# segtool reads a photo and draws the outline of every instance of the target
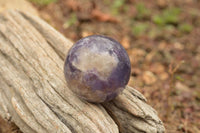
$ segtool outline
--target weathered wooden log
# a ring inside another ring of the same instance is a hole
[[[0,114],[5,120],[12,121],[21,129],[22,132],[29,133],[36,132],[43,133],[48,132],[53,133],[57,132],[76,133],[115,133],[119,132],[126,133],[135,133],[139,132],[156,133],[161,133],[165,130],[162,122],[157,115],[156,111],[152,107],[148,105],[144,96],[134,89],[128,86],[126,88],[122,93],[112,101],[102,104],[94,104],[81,100],[72,93],[68,88],[65,81],[63,71],[63,66],[65,57],[69,49],[72,45],[72,42],[68,40],[46,23],[40,19],[31,15],[17,11],[8,11],[0,14]]]

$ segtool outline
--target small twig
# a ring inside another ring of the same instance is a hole
[[[179,62],[174,66],[176,67],[173,67],[173,64],[176,64],[172,62],[171,64],[170,62],[168,73],[169,71],[170,77],[170,82],[169,80],[170,84],[170,88],[168,92],[167,93],[167,99],[168,97],[167,102],[167,107],[168,105],[167,112],[167,116],[169,116],[169,114],[172,110],[172,106],[169,106],[170,100],[170,96],[174,88],[174,76],[177,71],[180,67],[185,61],[183,60]]]
[[[186,133],[188,133],[188,114],[186,114],[184,122],[185,132]]]

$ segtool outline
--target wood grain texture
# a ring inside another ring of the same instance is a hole
[[[35,132],[44,133],[48,132],[52,133],[56,132],[65,133],[116,133],[121,132],[126,133],[139,132],[160,133],[164,132],[164,127],[155,110],[147,104],[144,96],[134,89],[128,86],[126,88],[117,98],[110,102],[102,104],[92,104],[81,100],[70,91],[66,85],[63,73],[63,68],[65,56],[72,45],[72,42],[65,38],[59,33],[46,23],[40,19],[31,15],[16,11],[8,11],[0,14],[0,97],[0,115],[5,119],[14,122],[23,132],[28,133]]]

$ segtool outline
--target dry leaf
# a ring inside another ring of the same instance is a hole
[[[97,9],[92,10],[92,11],[91,15],[92,13],[92,18],[93,18],[99,21],[104,22],[111,22],[116,23],[119,21],[117,19],[108,14],[104,13]]]
[[[86,37],[93,34],[92,32],[84,31],[81,33],[82,37]]]
[[[165,80],[168,79],[169,75],[167,72],[163,72],[163,73],[158,74],[158,76],[161,80]]]
[[[155,72],[153,73],[159,74],[165,72],[165,68],[164,65],[160,64],[162,63],[156,62],[158,63],[153,63],[150,67],[150,71]]]
[[[130,38],[128,36],[124,36],[126,37],[123,37],[121,43],[125,49],[126,49],[130,48]]]
[[[74,11],[77,11],[79,8],[79,3],[77,1],[73,0],[69,0],[65,1],[65,3],[67,7],[68,8],[69,8]]]
[[[156,77],[151,71],[145,71],[142,76],[142,78],[145,83],[145,84],[150,85],[156,82],[157,78]]]

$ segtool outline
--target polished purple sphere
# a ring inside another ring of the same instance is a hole
[[[111,38],[105,36],[99,35],[94,35],[83,38],[74,44],[70,50],[65,61],[64,68],[64,72],[65,76],[68,86],[77,96],[90,102],[100,103],[111,100],[117,96],[125,87],[129,81],[131,69],[130,61],[127,53],[120,43]]]

